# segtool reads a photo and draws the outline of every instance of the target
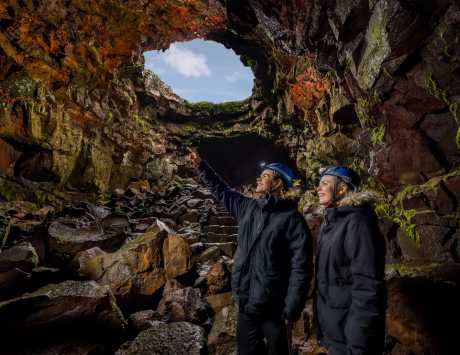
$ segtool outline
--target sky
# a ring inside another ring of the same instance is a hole
[[[144,52],[145,66],[156,74],[178,95],[191,102],[207,101],[215,103],[243,100],[251,96],[253,84],[253,74],[250,68],[243,65],[237,55],[233,51],[216,42],[196,39],[188,42],[178,42],[171,44],[170,48],[164,52],[158,51],[152,51]]]

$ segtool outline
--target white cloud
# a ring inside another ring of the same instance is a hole
[[[237,71],[236,71],[229,75],[226,75],[224,79],[232,83],[236,82],[241,79],[242,79],[242,75]]]
[[[181,49],[173,44],[163,55],[162,60],[167,64],[174,70],[187,77],[194,77],[209,76],[211,75],[211,71],[207,63],[207,59],[205,55],[194,53],[193,51],[186,49]]]

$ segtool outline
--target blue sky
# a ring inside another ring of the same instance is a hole
[[[165,83],[171,87],[176,94],[191,102],[208,101],[216,103],[230,101],[243,100],[251,95],[253,84],[253,75],[251,69],[243,65],[238,57],[233,51],[216,42],[197,39],[192,41],[173,43],[166,52],[152,51],[144,52],[145,62],[145,67],[158,75]]]

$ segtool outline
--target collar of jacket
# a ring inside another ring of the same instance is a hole
[[[267,194],[264,196],[256,200],[258,205],[261,209],[265,211],[282,210],[287,210],[296,209],[297,205],[295,201],[286,199],[283,199],[271,194]]]
[[[372,206],[375,202],[378,197],[377,193],[370,191],[359,192],[351,193],[346,196],[337,202],[337,206],[333,206],[325,209],[325,215],[324,213],[326,224],[335,220],[339,217],[363,208],[372,208]]]

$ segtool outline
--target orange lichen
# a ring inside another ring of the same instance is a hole
[[[173,42],[202,37],[219,26],[223,26],[226,19],[222,6],[217,3],[200,0],[177,1],[171,0],[157,1],[142,5],[142,2],[128,1],[124,3],[114,0],[96,1],[73,2],[59,12],[41,5],[32,12],[28,5],[16,6],[14,22],[4,33],[0,34],[0,48],[18,64],[31,63],[40,71],[39,75],[31,75],[43,79],[42,70],[55,74],[63,69],[68,72],[53,76],[49,81],[64,80],[73,72],[101,73],[101,77],[106,76],[101,72],[111,72],[124,62],[128,62],[140,54],[140,44],[142,35],[150,43],[154,43],[163,49]],[[63,59],[53,61],[49,54],[57,54],[61,52],[65,54]],[[7,9],[2,5],[0,9],[0,18],[9,18]],[[47,65],[42,65],[36,62],[40,60]],[[51,6],[63,6],[58,3]],[[75,45],[69,47],[69,41]]]
[[[304,110],[311,110],[315,105],[324,95],[330,88],[329,80],[325,77],[320,75],[313,67],[309,67],[302,73],[295,78],[295,83],[289,85],[289,94],[295,105]]]

